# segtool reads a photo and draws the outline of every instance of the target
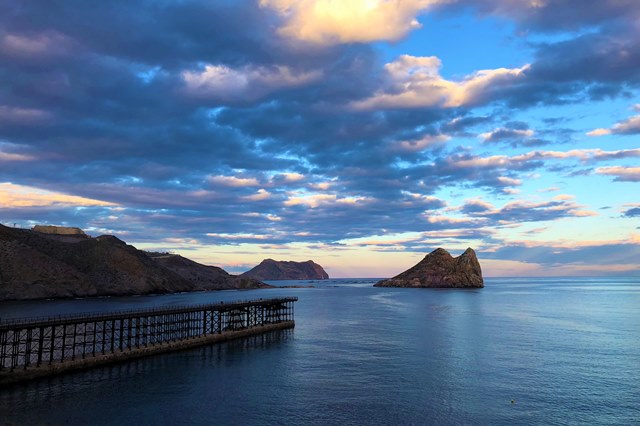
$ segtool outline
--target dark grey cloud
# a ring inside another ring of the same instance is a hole
[[[629,217],[640,217],[640,207],[636,207],[628,209],[624,212],[624,216]]]

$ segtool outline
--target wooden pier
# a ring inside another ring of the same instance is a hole
[[[56,317],[19,319],[0,322],[0,385],[123,360],[202,345],[294,327],[294,303],[298,298],[279,298],[193,306],[172,307],[99,314],[82,314]]]

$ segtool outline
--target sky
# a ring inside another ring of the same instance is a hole
[[[0,222],[29,229],[36,223],[80,227],[91,235],[112,234],[142,249],[174,252],[236,273],[248,270],[265,258],[318,262],[334,277],[386,277],[396,275],[439,246],[457,256],[468,247],[475,248],[486,276],[640,276],[640,1],[634,0],[178,0],[89,2],[82,0],[0,0]]]

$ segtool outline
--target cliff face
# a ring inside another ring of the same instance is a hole
[[[484,287],[483,279],[480,265],[474,251],[470,248],[457,258],[452,257],[446,250],[439,248],[428,254],[415,266],[404,272],[390,279],[380,281],[374,285],[378,287],[411,287],[434,288],[480,288]]]
[[[328,275],[321,266],[310,260],[305,262],[281,261],[277,261],[270,259],[265,259],[258,265],[252,269],[240,275],[240,277],[251,278],[262,280],[312,280],[329,279]]]
[[[45,298],[79,297],[113,295],[130,295],[164,293],[223,288],[254,288],[258,286],[255,281],[247,282],[222,275],[211,282],[206,281],[206,274],[202,274],[199,281],[180,274],[176,268],[167,267],[141,251],[112,236],[76,239],[71,242],[28,230],[10,228],[0,225],[0,300],[21,300]],[[202,268],[192,267],[196,269],[208,268],[192,262]]]

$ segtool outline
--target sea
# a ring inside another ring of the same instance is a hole
[[[81,371],[0,389],[0,425],[14,425],[433,425],[640,425],[640,278],[487,278],[483,290],[374,288],[375,279],[336,279],[320,281],[269,282],[276,285],[311,285],[315,288],[291,288],[174,294],[168,295],[0,303],[1,319],[193,304],[297,295],[294,329]]]

